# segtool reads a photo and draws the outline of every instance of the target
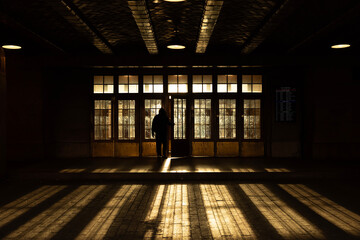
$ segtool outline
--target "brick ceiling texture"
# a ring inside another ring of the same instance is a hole
[[[139,1],[113,0],[2,0],[0,4],[0,44],[18,42],[26,46],[29,53],[52,54],[60,52],[73,55],[112,55],[119,56],[132,54],[141,55],[164,55],[173,54],[174,50],[170,50],[165,47],[176,39],[186,46],[186,50],[180,50],[187,54],[224,55],[266,55],[270,54],[293,55],[311,54],[316,55],[329,54],[330,50],[329,46],[336,43],[348,43],[353,44],[351,50],[345,50],[350,54],[359,54],[360,34],[360,1],[356,0],[230,0],[188,0],[178,3],[173,3],[162,0],[143,0]],[[211,13],[215,23],[214,27],[209,31],[206,50],[202,53],[196,53],[196,48],[199,40],[200,32],[206,10]],[[216,12],[211,6],[217,4],[220,11]],[[148,47],[152,44],[154,49],[152,53]]]

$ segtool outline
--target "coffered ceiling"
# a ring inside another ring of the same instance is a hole
[[[360,2],[356,0],[240,0],[187,0],[183,2],[174,3],[161,0],[146,0],[137,1],[115,0],[2,0],[0,7],[0,38],[1,44],[22,44],[24,53],[35,54],[106,55],[121,56],[135,55],[139,56],[152,55],[166,56],[180,53],[188,55],[229,55],[233,56],[250,55],[321,55],[332,54],[331,44],[346,43],[352,44],[350,48],[340,50],[344,53],[354,55],[359,54],[360,34]],[[166,46],[176,41],[186,46],[185,50],[170,50]]]

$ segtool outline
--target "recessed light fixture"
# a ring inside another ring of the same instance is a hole
[[[336,49],[346,48],[350,47],[350,44],[335,44],[337,45],[332,45],[331,48]]]
[[[21,46],[17,45],[2,45],[2,48],[6,49],[17,50],[23,48]]]
[[[167,48],[172,49],[178,50],[181,49],[185,49],[185,46],[184,45],[176,44],[170,44],[172,45],[168,45]]]

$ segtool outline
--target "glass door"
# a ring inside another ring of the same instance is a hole
[[[172,101],[172,120],[174,124],[172,132],[171,145],[171,157],[182,156],[189,156],[190,152],[189,141],[189,130],[190,128],[188,119],[189,117],[187,105],[188,103],[187,99],[183,98],[174,98]]]

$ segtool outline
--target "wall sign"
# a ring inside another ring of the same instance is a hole
[[[296,120],[296,88],[292,87],[281,87],[276,89],[276,121],[281,122],[292,122]]]

